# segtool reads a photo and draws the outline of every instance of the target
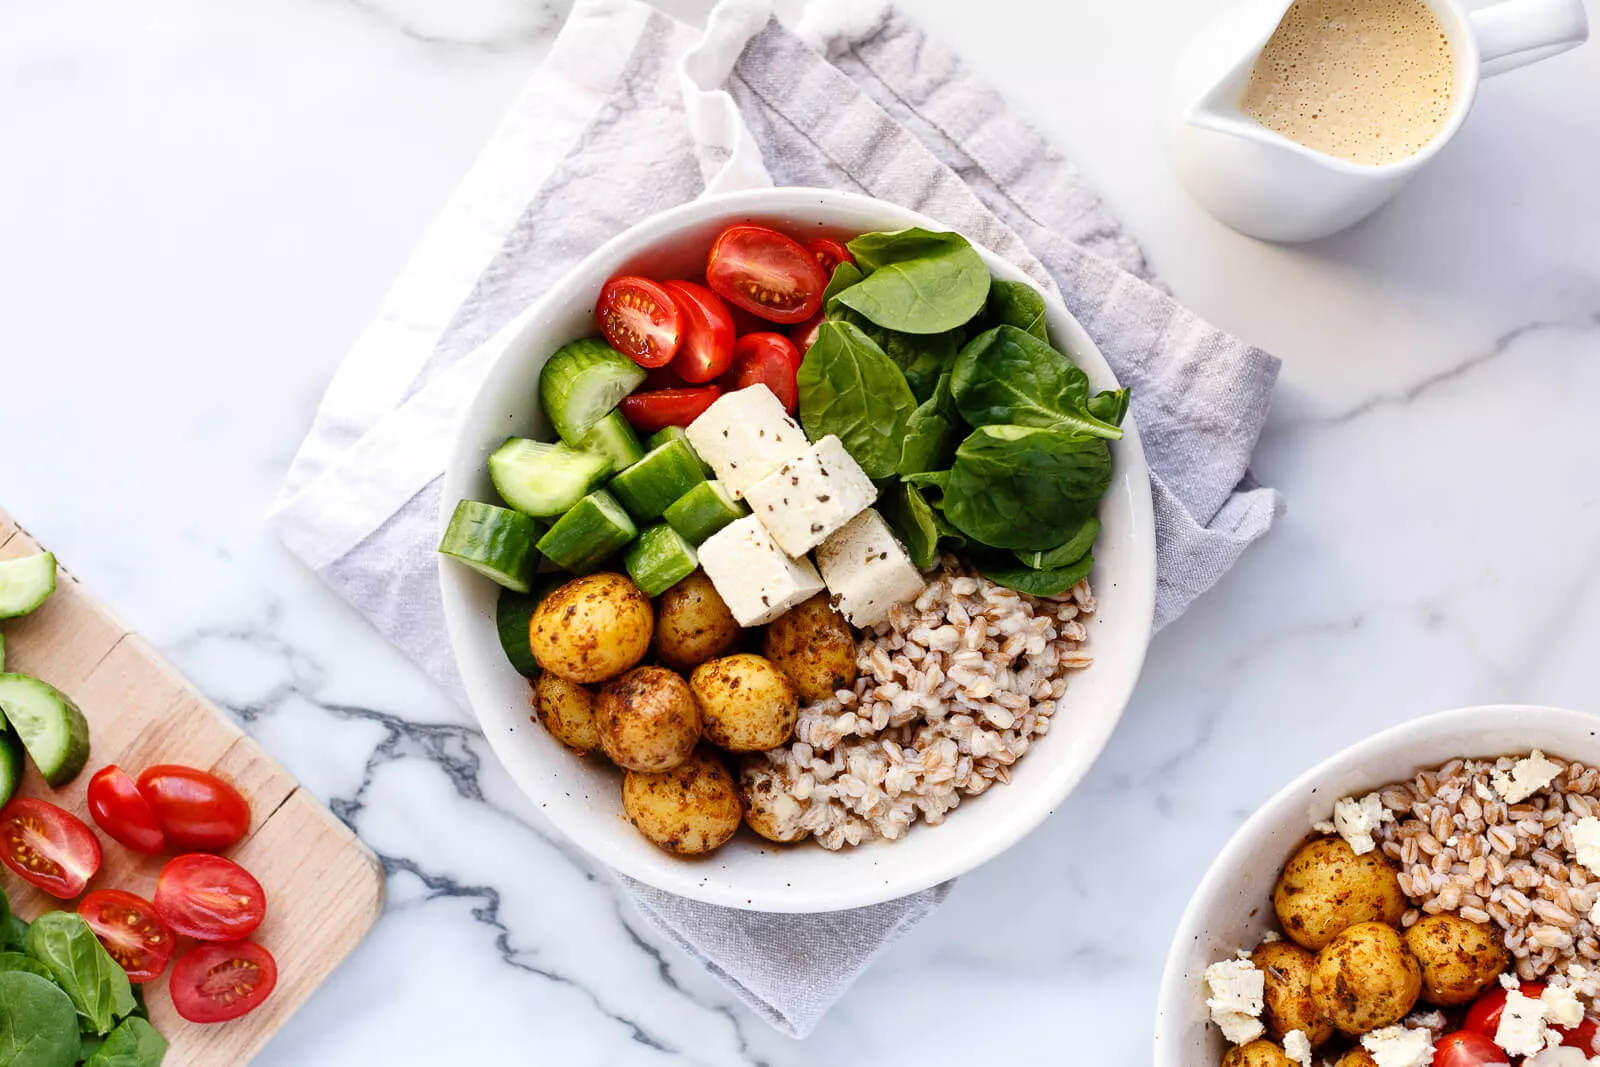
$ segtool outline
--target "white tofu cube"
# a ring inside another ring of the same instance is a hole
[[[701,565],[739,624],[745,627],[761,625],[771,621],[822,590],[823,584],[815,568],[808,559],[791,559],[773,540],[765,528],[754,516],[747,516],[728,525],[703,542],[698,550]]]
[[[742,498],[748,488],[786,462],[805,454],[809,444],[805,434],[784,409],[782,404],[765,384],[758,384],[723,395],[686,428],[689,442],[701,458],[710,466],[735,499]]]
[[[781,548],[796,558],[815,548],[876,500],[877,489],[835,435],[826,435],[799,458],[789,460],[746,490],[745,498],[753,513],[761,520]]]
[[[893,606],[914,598],[923,591],[927,583],[880,514],[869,508],[859,514],[824,542],[817,551],[817,561],[827,587],[837,597],[837,606],[854,626],[866,629],[886,620]]]

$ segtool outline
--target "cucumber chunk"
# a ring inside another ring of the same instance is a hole
[[[90,748],[89,728],[86,719],[69,697],[42,681],[19,673],[2,673],[0,677],[0,710],[49,786],[60,787],[75,778],[87,762]]]
[[[541,670],[531,651],[530,634],[530,618],[540,602],[568,579],[566,575],[554,572],[535,575],[530,592],[519,592],[507,589],[502,591],[497,601],[496,614],[497,633],[503,650],[514,669],[527,678],[536,678]]]
[[[653,434],[646,440],[645,447],[647,452],[673,441],[681,441],[693,451],[686,430],[680,426],[667,426]],[[706,477],[710,478],[713,474],[712,468],[701,459],[701,467]],[[694,454],[699,459],[698,453]]]
[[[0,561],[0,619],[25,615],[42,605],[56,587],[57,570],[55,557],[51,553],[42,552],[30,556]]]
[[[653,449],[634,465],[611,480],[609,488],[635,519],[645,522],[659,518],[668,506],[705,479],[705,470],[686,440],[671,440]]]
[[[604,480],[611,470],[612,461],[604,456],[575,449],[564,443],[548,443],[512,437],[492,454],[488,463],[491,480],[500,496],[519,512],[538,517],[552,517],[564,513]]]
[[[12,799],[18,788],[24,771],[23,760],[23,746],[15,734],[8,727],[0,726],[0,808]],[[3,934],[0,934],[0,942],[4,941]]]
[[[749,513],[749,509],[740,501],[735,500],[718,479],[699,483],[665,509],[662,516],[668,524],[696,547],[725,526]]]
[[[537,548],[550,560],[569,572],[579,575],[589,573],[637,535],[637,527],[626,511],[611,494],[603,490],[597,490],[585,497],[557,521],[538,542]]]
[[[613,411],[583,433],[575,445],[584,451],[608,457],[612,462],[612,470],[620,472],[637,462],[645,453],[636,432],[619,411]]]
[[[647,596],[653,598],[692,573],[698,566],[698,559],[694,548],[685,538],[669,525],[662,523],[646,528],[624,553],[624,565],[630,577]]]
[[[471,500],[463,500],[458,503],[438,548],[439,552],[472,568],[507,589],[526,594],[539,559],[535,544],[540,532],[536,521],[519,512]]]
[[[598,338],[586,338],[566,344],[550,357],[541,371],[539,388],[541,405],[547,417],[562,440],[575,444],[583,433],[616,408],[620,400],[645,381],[646,371]]]

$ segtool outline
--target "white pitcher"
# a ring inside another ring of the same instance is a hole
[[[1480,80],[1557,54],[1581,44],[1588,36],[1583,0],[1506,0],[1469,12],[1459,0],[1427,0],[1448,35],[1455,61],[1455,97],[1450,114],[1438,133],[1422,150],[1407,158],[1377,165],[1350,162],[1301,145],[1259,124],[1238,106],[1255,62],[1289,7],[1291,0],[1249,0],[1199,38],[1185,55],[1176,75],[1177,103],[1169,129],[1169,145],[1181,180],[1196,200],[1227,225],[1246,234],[1272,241],[1304,241],[1326,236],[1354,224],[1384,203],[1457,132],[1470,109]]]

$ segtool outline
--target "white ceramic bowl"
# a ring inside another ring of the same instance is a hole
[[[1089,643],[1097,662],[1072,681],[1070,708],[1053,720],[1051,732],[1017,768],[1011,782],[963,806],[939,827],[916,826],[904,840],[831,853],[810,844],[782,849],[744,832],[720,850],[699,860],[674,857],[653,846],[623,818],[619,772],[599,759],[578,759],[529,720],[529,685],[508,664],[497,641],[493,617],[498,588],[465,568],[441,558],[441,585],[450,637],[469,700],[491,745],[519,785],[561,831],[600,860],[633,878],[679,895],[730,907],[782,912],[827,911],[866,905],[918,891],[971,870],[1001,852],[1039,824],[1071,791],[1103,747],[1134,688],[1150,635],[1155,583],[1154,536],[1148,475],[1137,430],[1129,420],[1123,440],[1113,443],[1114,480],[1102,504],[1093,583],[1099,604]],[[606,279],[623,271],[661,277],[699,277],[715,235],[734,222],[762,222],[801,237],[812,234],[841,237],[911,226],[946,228],[914,212],[859,195],[812,189],[769,189],[704,199],[656,215],[605,244],[552,289],[510,329],[466,415],[444,479],[441,529],[458,498],[496,499],[485,469],[488,455],[509,434],[550,437],[536,399],[540,366],[562,343],[593,333],[593,302]],[[1049,298],[1046,315],[1053,338],[1069,350],[1097,390],[1116,387],[1112,373],[1088,336],[1057,300]],[[1021,271],[983,251],[995,277],[1026,281]]]
[[[1493,705],[1437,713],[1388,729],[1336,754],[1305,773],[1271,798],[1237,831],[1212,864],[1192,898],[1172,941],[1159,994],[1154,1034],[1154,1067],[1192,1067],[1219,1062],[1228,1045],[1209,1021],[1203,972],[1209,964],[1255,946],[1264,932],[1276,925],[1270,897],[1279,871],[1316,822],[1329,819],[1334,802],[1340,797],[1361,795],[1457,757],[1477,758],[1526,753],[1535,748],[1564,759],[1600,765],[1600,717],[1574,711],[1532,706]]]

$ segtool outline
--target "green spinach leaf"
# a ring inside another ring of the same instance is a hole
[[[859,282],[866,276],[855,264],[842,261],[835,269],[823,293],[823,305],[824,313],[831,317],[835,315],[838,308],[837,295]]]
[[[938,533],[931,507],[918,489],[908,484],[902,483],[888,494],[884,504],[885,515],[910,556],[913,565],[922,571],[930,570],[936,562]]]
[[[903,480],[908,484],[922,488],[932,488],[939,496],[933,505],[937,507],[942,507],[942,499],[947,490],[951,472],[947,470],[914,473],[906,475]]]
[[[1088,400],[1087,407],[1091,414],[1105,422],[1120,426],[1127,413],[1130,402],[1130,389],[1122,389],[1104,391],[1095,395]]]
[[[1123,435],[1119,426],[1099,419],[1088,411],[1088,377],[1070,360],[1034,336],[1012,326],[999,326],[976,337],[963,348],[953,367],[952,389],[958,409],[967,422],[975,426],[1008,424],[1051,428],[1096,437],[1118,439]]]
[[[949,370],[961,348],[962,331],[958,329],[937,334],[920,335],[903,333],[878,326],[858,313],[843,307],[833,319],[853,323],[878,345],[902,371],[914,396],[920,404],[931,396],[939,377]]]
[[[76,1012],[68,995],[50,981],[25,971],[0,972],[0,1067],[70,1067],[77,1062],[80,1048]]]
[[[1010,325],[1019,328],[1048,344],[1049,340],[1045,318],[1046,308],[1044,297],[1032,286],[1026,283],[993,279],[982,319],[982,330],[1002,325]]]
[[[126,973],[106,951],[82,917],[72,912],[48,912],[37,919],[29,930],[26,948],[27,954],[46,966],[57,984],[64,990],[79,1014],[94,1032],[103,1035],[110,1032],[119,1020],[134,1010],[135,1003]]]
[[[977,251],[960,235],[913,228],[902,231],[864,234],[849,243],[849,249],[866,275],[861,281],[837,294],[838,302],[857,311],[879,326],[911,334],[939,334],[970,322],[983,308],[990,286],[990,275]]]
[[[968,543],[968,538],[947,519],[940,508],[933,508],[933,520],[941,542],[957,549],[965,548]]]
[[[53,973],[43,964],[22,952],[0,952],[0,972],[19,971],[35,974],[49,980],[54,981]]]
[[[1094,562],[1092,554],[1087,554],[1070,564],[1060,568],[1041,570],[1018,566],[992,565],[988,561],[979,560],[979,570],[987,578],[997,584],[1034,596],[1051,597],[1063,595],[1091,572]]]
[[[951,393],[951,377],[948,373],[940,376],[932,395],[914,411],[908,421],[897,471],[904,475],[949,468],[962,429],[962,424]]]
[[[1100,520],[1090,515],[1066,541],[1054,548],[1044,551],[1020,551],[1015,554],[1018,560],[1028,567],[1040,570],[1050,570],[1067,566],[1078,560],[1091,550],[1100,530]]]
[[[168,1046],[166,1039],[145,1020],[131,1016],[117,1027],[94,1054],[87,1059],[85,1067],[157,1067],[162,1061]]]
[[[1111,479],[1111,459],[1105,440],[1048,429],[1008,425],[979,427],[960,444],[945,487],[943,510],[949,520],[975,542],[993,547],[1020,550],[1047,550],[1063,543],[1095,510]]]
[[[818,329],[816,337],[797,374],[801,425],[813,442],[831,433],[838,436],[846,449],[870,478],[879,479],[895,474],[908,421],[917,405],[901,371],[858,327],[846,322],[826,321]]]
[[[9,950],[20,950],[24,947],[28,930],[29,924],[14,914],[8,914],[0,925],[0,947]]]

